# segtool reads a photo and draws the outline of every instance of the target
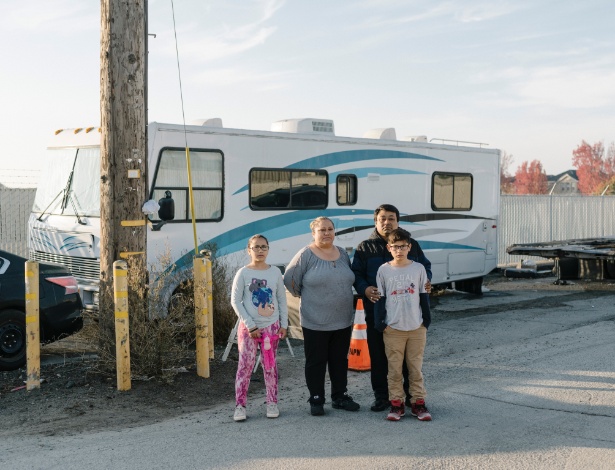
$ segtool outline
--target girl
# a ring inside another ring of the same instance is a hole
[[[275,360],[277,349],[278,339],[285,339],[288,326],[288,315],[285,290],[281,272],[277,267],[266,264],[269,247],[267,238],[257,233],[249,239],[247,249],[252,262],[238,270],[234,279],[231,296],[231,305],[240,319],[237,335],[239,354],[239,359],[235,385],[236,397],[235,421],[244,421],[246,417],[246,403],[251,374],[255,364],[258,340],[270,343],[274,358],[273,365],[270,369],[263,367],[267,398],[267,418],[277,418],[279,414],[277,403],[278,381],[277,364]]]

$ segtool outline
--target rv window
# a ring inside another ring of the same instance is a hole
[[[320,170],[309,171],[304,170],[270,169],[252,169],[250,173],[250,206],[253,210],[290,209],[321,209],[326,207],[328,202],[327,183],[327,172]]]
[[[434,173],[432,181],[432,210],[470,210],[472,207],[472,194],[473,184],[472,175],[468,174],[442,173]]]
[[[195,207],[195,219],[199,221],[212,221],[221,220],[223,211],[223,157],[220,152],[212,151],[190,150],[190,161],[194,203]],[[156,201],[164,197],[165,191],[171,191],[175,206],[175,222],[190,221],[192,217],[190,203],[187,165],[185,149],[163,149],[159,161],[152,190],[152,198]]]
[[[347,174],[343,175],[339,175],[337,178],[337,182],[336,186],[337,190],[337,201],[338,205],[352,205],[356,204],[357,200],[357,177],[354,175],[350,175]]]

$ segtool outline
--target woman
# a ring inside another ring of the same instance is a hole
[[[328,365],[331,387],[332,408],[356,412],[360,407],[347,393],[348,352],[351,338],[354,314],[352,286],[354,282],[354,275],[350,267],[350,260],[345,250],[333,244],[335,234],[333,221],[326,217],[317,217],[310,225],[314,241],[298,252],[287,267],[284,277],[284,284],[292,295],[300,298],[300,316],[304,339],[304,349],[306,358],[305,371],[306,380],[310,395],[311,414],[315,416],[324,414],[325,391],[324,387],[326,370]]]

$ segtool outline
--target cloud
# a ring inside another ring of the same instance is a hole
[[[268,25],[274,17],[276,12],[284,6],[286,0],[260,0],[247,4],[239,14],[231,8],[224,20],[216,30],[205,30],[211,33],[203,36],[203,26],[199,24],[184,29],[178,36],[180,40],[180,55],[187,56],[196,61],[212,61],[237,55],[264,44],[274,34],[277,29],[276,25]],[[166,52],[175,55],[175,45],[166,47]],[[243,17],[249,18],[246,22],[240,22]],[[183,35],[186,39],[182,40]]]
[[[72,0],[56,0],[40,2],[14,2],[9,10],[0,14],[0,26],[5,31],[29,31],[39,33],[48,33],[68,35],[74,35],[75,31],[96,30],[100,29],[100,13],[99,2],[76,2]]]
[[[584,67],[547,67],[536,69],[525,79],[516,84],[515,89],[518,94],[524,101],[539,105],[546,105],[563,108],[597,108],[612,107],[615,103],[615,90],[613,86],[615,82],[615,71],[593,67],[591,63]]]
[[[460,8],[456,8],[455,17],[457,20],[463,23],[478,22],[487,21],[506,16],[521,9],[518,4],[514,4],[495,2],[479,2],[473,5],[466,6],[466,2],[461,2]]]
[[[232,86],[249,84],[253,87],[262,91],[285,88],[289,86],[301,74],[293,71],[271,72],[261,72],[252,70],[242,67],[230,67],[226,68],[218,68],[198,74],[191,78],[191,81],[201,84],[205,84],[209,86]]]
[[[600,108],[612,107],[615,103],[615,89],[612,85],[615,81],[615,72],[612,61],[606,59],[588,60],[572,60],[556,65],[540,65],[549,61],[545,58],[536,65],[519,66],[489,69],[485,69],[471,77],[470,82],[481,86],[482,91],[476,95],[479,101],[509,108],[533,106],[551,107],[563,109]],[[573,54],[563,54],[562,57],[556,57],[554,63],[560,62],[563,57],[571,58]],[[579,59],[583,56],[575,56]]]

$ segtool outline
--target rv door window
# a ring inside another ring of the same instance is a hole
[[[199,221],[214,221],[221,220],[223,211],[223,157],[221,152],[190,149],[190,157],[191,175],[195,208],[195,219]],[[152,191],[152,199],[157,200],[162,198],[167,190],[171,191],[175,204],[175,221],[190,221],[192,217],[189,199],[189,192],[188,175],[185,149],[163,149],[159,160]]]
[[[327,172],[320,170],[258,169],[251,169],[250,174],[250,206],[253,210],[272,209],[321,209],[326,207],[328,199],[327,184]]]
[[[434,173],[432,181],[432,208],[434,211],[439,210],[471,210],[472,206],[472,200],[473,182],[471,174],[441,173]]]
[[[336,187],[337,187],[337,201],[338,205],[352,205],[356,204],[357,200],[357,177],[354,175],[350,175],[347,174],[343,175],[338,175]]]

